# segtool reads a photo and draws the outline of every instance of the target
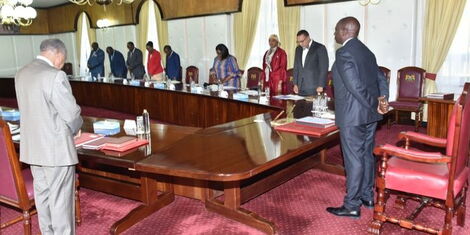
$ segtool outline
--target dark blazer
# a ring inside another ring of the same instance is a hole
[[[125,78],[127,77],[127,69],[125,61],[123,56],[122,53],[116,50],[115,49],[112,55],[109,55],[109,59],[110,63],[111,71],[114,77]]]
[[[99,48],[95,51],[91,51],[91,53],[87,63],[87,65],[90,71],[92,77],[104,76],[105,76],[104,71],[104,51]]]
[[[145,73],[145,69],[143,65],[143,56],[142,51],[137,48],[135,48],[133,54],[130,50],[127,55],[127,59],[126,63],[129,69],[129,72],[134,75],[135,79],[142,79]]]
[[[336,125],[340,127],[349,126],[356,126],[370,123],[378,121],[382,119],[382,115],[377,112],[378,102],[378,97],[382,96],[389,97],[389,91],[386,79],[378,67],[375,56],[365,45],[356,38],[353,38],[342,47],[336,51],[336,59],[332,69],[335,92],[335,103]]]
[[[166,57],[166,67],[165,69],[166,75],[169,79],[181,81],[181,68],[180,59],[179,55],[175,52],[173,51],[170,55]]]
[[[293,83],[299,87],[299,95],[316,95],[316,88],[320,86],[325,87],[326,83],[328,70],[329,66],[329,61],[327,53],[325,46],[312,40],[312,43],[310,47],[306,57],[304,66],[302,66],[302,56],[303,48],[300,46],[297,47],[295,52],[294,69],[294,78]]]

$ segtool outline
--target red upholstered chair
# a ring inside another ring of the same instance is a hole
[[[67,75],[73,75],[73,68],[72,63],[64,63],[64,64],[62,68],[62,72],[63,70],[66,74]]]
[[[188,66],[186,69],[186,76],[185,80],[186,84],[190,84],[192,80],[193,81],[197,84],[198,83],[199,73],[199,69],[197,67],[193,66]]]
[[[246,85],[248,89],[258,89],[263,71],[261,68],[256,67],[252,67],[247,70],[247,85]]]
[[[390,106],[394,109],[391,111],[395,114],[395,118],[394,122],[398,122],[398,115],[400,111],[409,112],[416,112],[415,125],[415,129],[417,132],[421,123],[423,114],[423,104],[419,100],[420,97],[422,97],[424,85],[425,75],[425,70],[421,68],[415,67],[405,67],[397,71],[398,73],[397,86],[398,90],[397,95],[397,100],[393,102],[390,102]],[[391,120],[389,117],[388,122],[388,129],[392,125]]]
[[[294,89],[293,76],[293,68],[287,70],[287,82],[284,83],[284,85],[286,86],[286,90],[285,88],[287,94],[293,94],[294,92],[293,87]]]
[[[2,167],[0,171],[0,180],[1,184],[0,191],[0,203],[2,203],[21,210],[22,215],[19,216],[9,221],[2,222],[0,228],[1,229],[23,220],[24,234],[31,234],[31,216],[37,212],[34,208],[35,202],[34,202],[33,179],[30,169],[28,168],[22,170],[11,136],[9,128],[6,122],[0,119],[0,166]],[[80,206],[78,191],[76,191],[76,221],[79,225],[81,221]],[[77,179],[76,184],[78,189],[79,184]]]
[[[379,66],[379,68],[383,73],[387,81],[388,86],[390,83],[391,72],[390,69],[387,68],[382,66]]]
[[[334,99],[334,92],[333,79],[333,75],[331,71],[329,71],[327,77],[326,85],[325,90],[326,93],[328,97],[330,97]]]
[[[405,148],[388,145],[376,147],[374,153],[382,159],[379,165],[379,175],[376,181],[376,185],[378,193],[378,199],[374,211],[373,219],[369,225],[369,232],[379,234],[383,223],[388,222],[394,223],[409,229],[414,229],[435,234],[452,234],[452,218],[457,215],[457,225],[464,226],[465,220],[465,204],[468,185],[468,179],[470,170],[468,165],[470,132],[470,95],[464,92],[456,102],[450,118],[447,139],[428,136],[417,132],[402,132],[398,137],[406,141]],[[416,223],[415,219],[425,206],[433,206],[445,210],[444,224],[441,229],[432,228],[425,225]],[[386,213],[385,209],[390,193],[398,194],[397,205],[404,207],[408,199],[417,200],[420,204],[412,214],[405,218],[400,218]],[[410,142],[417,142],[428,145],[445,148],[445,156],[439,152],[426,152],[409,149]]]

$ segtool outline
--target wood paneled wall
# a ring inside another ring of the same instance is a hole
[[[163,14],[164,19],[171,19],[191,17],[195,16],[210,15],[236,12],[241,10],[241,5],[243,0],[174,0],[170,1],[166,0],[156,0],[160,7]]]
[[[322,4],[339,2],[350,1],[354,1],[352,0],[284,0],[285,7],[286,6],[303,5],[318,4]]]

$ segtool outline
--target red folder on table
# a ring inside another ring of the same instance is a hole
[[[310,136],[319,137],[323,136],[337,130],[337,126],[332,126],[324,128],[315,127],[308,125],[299,124],[294,122],[274,127],[276,131],[283,131],[302,135],[306,135]]]
[[[106,143],[101,149],[102,151],[106,150],[111,151],[124,152],[134,148],[137,148],[141,146],[145,145],[149,143],[148,140],[143,139],[139,139],[132,137],[130,138],[133,138],[119,143]],[[124,137],[119,137],[122,138]]]
[[[103,138],[103,135],[91,133],[89,133],[83,132],[85,133],[81,133],[81,135],[77,138],[74,139],[75,145],[76,147],[80,147],[85,144],[92,142],[99,139]]]

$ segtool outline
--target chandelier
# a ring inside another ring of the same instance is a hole
[[[382,0],[360,0],[359,3],[360,5],[365,6],[369,4],[369,3],[375,5],[379,4],[381,1]]]
[[[0,21],[2,25],[7,26],[15,26],[13,25],[22,26],[28,26],[32,24],[33,19],[36,19],[37,13],[35,9],[29,6],[34,0],[0,0]]]
[[[68,1],[78,5],[83,5],[87,4],[91,6],[95,2],[100,5],[108,5],[114,2],[112,1],[114,0],[70,0]],[[135,1],[133,0],[116,0],[117,4],[117,5],[121,5],[123,3],[130,4]]]

